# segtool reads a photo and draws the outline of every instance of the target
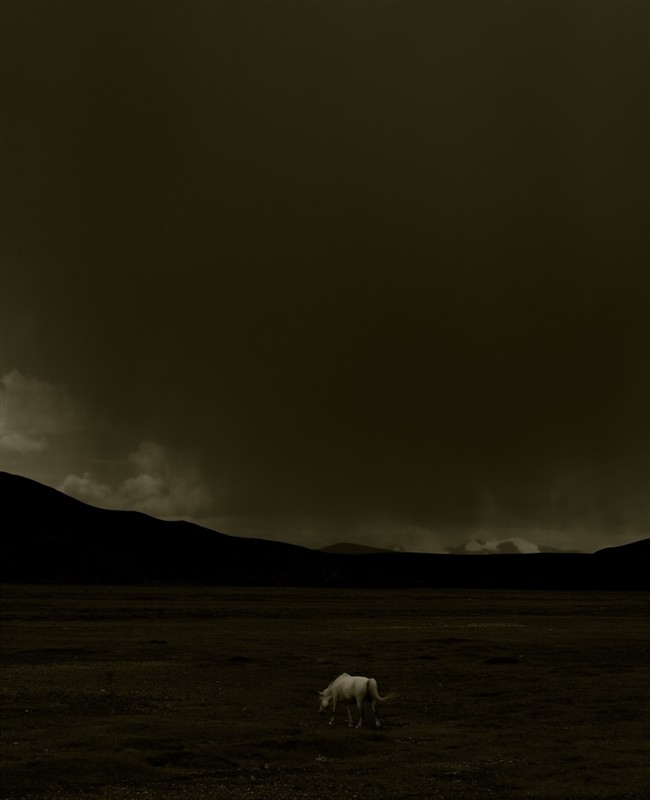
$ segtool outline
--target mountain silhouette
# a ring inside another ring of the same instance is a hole
[[[100,509],[25,477],[0,471],[0,495],[2,499],[2,534],[0,538],[0,581],[7,583],[98,583],[102,584],[181,583],[214,585],[384,587],[465,587],[469,588],[649,590],[650,539],[599,551],[595,554],[575,553],[496,554],[488,559],[482,556],[396,552],[327,552],[276,541],[230,536],[184,521],[164,521],[139,512]]]
[[[101,509],[90,505],[27,478],[2,472],[0,478],[4,522],[0,548],[0,579],[6,581],[39,581],[107,583],[172,582],[192,582],[244,584],[264,578],[263,583],[283,583],[300,574],[308,584],[318,556],[309,549],[278,542],[229,536],[185,521],[164,521],[139,512]]]
[[[376,553],[389,553],[394,551],[385,548],[381,548],[363,545],[352,542],[339,542],[322,548],[321,547],[321,552],[340,554],[353,555]]]

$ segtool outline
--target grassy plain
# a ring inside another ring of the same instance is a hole
[[[650,795],[650,596],[638,593],[505,592],[495,591],[261,589],[198,587],[66,587],[10,585],[2,588],[2,690],[1,798],[5,800],[145,800],[377,798],[429,798],[433,800],[647,800]],[[380,692],[400,691],[399,701],[381,708],[384,727],[376,731],[369,711],[363,729],[348,728],[343,708],[334,727],[318,714],[317,693],[342,671],[377,677]]]

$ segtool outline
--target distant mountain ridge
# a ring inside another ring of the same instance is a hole
[[[570,553],[583,552],[578,550],[570,550],[538,544],[519,537],[511,537],[506,539],[486,541],[478,538],[467,541],[461,545],[447,550],[451,554],[491,554],[520,553],[524,554],[547,553]]]
[[[2,534],[0,538],[0,581],[7,583],[112,584],[163,583],[254,586],[429,587],[649,590],[650,539],[589,554],[553,553],[497,553],[491,558],[472,558],[467,555],[384,552],[331,553],[275,541],[230,536],[183,521],[163,521],[138,512],[109,510],[94,507],[30,479],[0,471],[0,495],[2,506]]]
[[[387,549],[363,545],[351,542],[340,542],[320,548],[320,551],[330,553],[339,554],[356,555],[374,553],[389,553],[394,551]]]
[[[471,555],[520,554],[555,553],[580,553],[585,552],[580,550],[556,548],[551,546],[541,545],[519,537],[512,537],[507,539],[486,541],[478,538],[469,540],[460,545],[436,552],[438,554]],[[404,548],[396,547],[390,549],[364,545],[354,542],[342,542],[320,548],[321,551],[338,554],[357,555],[373,553],[383,553],[404,552]]]

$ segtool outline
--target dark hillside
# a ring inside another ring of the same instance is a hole
[[[641,564],[650,564],[650,538],[641,540],[616,547],[608,547],[596,552],[595,555],[602,559],[612,559],[617,561],[622,560],[626,561],[630,560],[638,559]]]
[[[335,553],[319,551],[281,542],[230,536],[185,521],[163,521],[138,512],[109,510],[93,507],[25,477],[1,472],[2,534],[0,541],[0,581],[11,583],[182,583],[256,586],[432,587],[649,590],[650,539],[592,554],[552,553],[528,554],[498,554],[487,558],[480,556],[386,552]]]
[[[139,512],[108,510],[91,506],[29,479],[0,472],[0,484],[3,508],[0,577],[3,581],[38,582],[136,583],[140,582],[271,583],[307,583],[316,576],[312,572],[320,560],[314,551],[285,543],[229,536],[183,521],[163,521]]]

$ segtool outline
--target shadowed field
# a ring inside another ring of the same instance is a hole
[[[516,592],[453,590],[349,590],[10,586],[2,590],[2,798],[151,799],[398,798],[533,800],[648,800],[650,783],[649,704],[650,597],[642,593]],[[396,689],[402,697],[380,708],[384,729],[374,729],[370,710],[363,729],[348,729],[344,707],[332,728],[317,713],[319,691],[342,671],[377,677],[381,694]]]

